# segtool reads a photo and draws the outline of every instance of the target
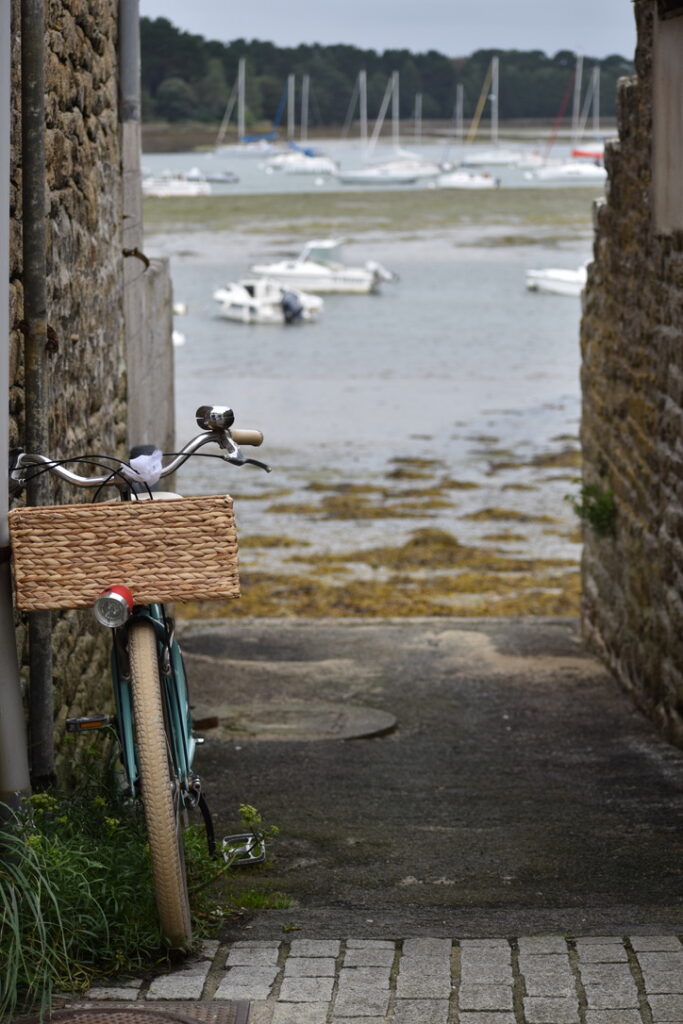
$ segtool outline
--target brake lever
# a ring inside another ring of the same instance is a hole
[[[26,482],[21,473],[20,461],[21,457],[24,453],[24,449],[20,448],[12,448],[9,452],[9,463],[8,467],[9,475],[9,496],[11,499],[19,496],[26,486]]]
[[[255,459],[248,457],[244,457],[240,454],[236,456],[223,456],[224,460],[234,465],[239,466],[250,464],[262,469],[270,474],[272,468],[268,465]]]

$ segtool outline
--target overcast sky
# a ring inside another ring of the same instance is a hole
[[[551,55],[563,48],[590,57],[603,57],[616,53],[632,59],[635,46],[635,28],[632,0],[429,0],[344,0],[340,4],[324,0],[257,0],[251,3],[227,3],[221,0],[140,0],[141,15],[153,18],[164,16],[180,29],[224,42],[240,38],[270,41],[280,46],[295,46],[301,43],[346,43],[373,50],[406,49],[417,53],[433,49],[450,56],[465,56],[478,49],[540,49]]]

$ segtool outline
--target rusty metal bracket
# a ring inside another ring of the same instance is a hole
[[[122,250],[124,257],[128,257],[132,256],[141,260],[145,266],[145,270],[149,268],[150,262],[149,258],[136,247],[131,249],[125,248]]]

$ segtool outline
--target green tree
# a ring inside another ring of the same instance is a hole
[[[192,118],[196,114],[197,98],[195,91],[189,84],[179,77],[170,77],[161,82],[156,95],[156,109],[158,116],[171,122],[175,122]]]
[[[221,119],[230,94],[230,89],[227,85],[224,68],[222,61],[216,57],[209,57],[207,64],[207,73],[197,84],[196,91],[202,117],[211,120]]]
[[[219,121],[237,76],[239,59],[247,59],[247,122],[275,117],[288,74],[296,73],[299,87],[303,73],[311,76],[311,123],[343,123],[359,70],[367,71],[369,117],[376,118],[391,71],[399,69],[402,113],[405,118],[412,116],[415,93],[421,91],[424,118],[452,118],[458,81],[465,87],[465,117],[473,115],[493,55],[500,57],[500,87],[499,106],[501,117],[556,117],[565,96],[571,101],[571,83],[578,57],[570,50],[562,50],[550,57],[538,50],[480,49],[466,57],[451,58],[432,49],[425,53],[412,53],[406,49],[377,52],[343,44],[328,46],[310,43],[282,49],[267,41],[238,39],[225,43],[180,31],[166,18],[141,18],[143,117],[172,119],[197,118]],[[601,62],[601,115],[614,115],[618,79],[633,73],[633,63],[621,55],[610,55]],[[590,69],[597,60],[585,55],[584,97]]]

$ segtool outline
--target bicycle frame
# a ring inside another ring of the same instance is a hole
[[[157,638],[158,661],[163,705],[171,758],[180,787],[179,795],[185,807],[196,806],[200,797],[199,782],[192,769],[197,742],[193,735],[186,675],[180,649],[168,625],[168,620],[161,605],[155,604],[148,606],[136,606],[130,620],[124,626],[114,630],[111,661],[112,680],[116,711],[116,729],[119,741],[123,766],[131,795],[137,795],[139,786],[139,774],[134,736],[134,718],[127,651],[127,632],[131,625],[142,618],[153,625]]]

